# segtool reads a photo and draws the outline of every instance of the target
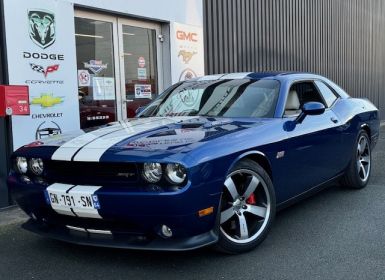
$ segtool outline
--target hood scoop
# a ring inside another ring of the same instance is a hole
[[[214,127],[228,124],[234,122],[230,119],[225,119],[207,118],[202,117],[198,119],[188,120],[190,121],[184,121],[180,123],[182,129],[189,129],[198,128],[202,127],[207,129],[210,128]]]
[[[232,120],[228,119],[221,119],[217,120],[211,121],[205,123],[203,126],[205,128],[210,128],[218,126],[226,125],[227,124],[232,123]]]
[[[182,123],[181,126],[182,129],[191,129],[198,128],[202,127],[205,123],[201,122],[196,122],[198,123]]]

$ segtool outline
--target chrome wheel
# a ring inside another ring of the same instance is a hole
[[[358,143],[357,152],[357,168],[358,174],[360,178],[363,182],[367,181],[369,177],[371,168],[371,153],[370,149],[369,142],[366,136],[362,135],[359,139]]]
[[[262,177],[255,172],[247,169],[239,169],[228,175],[224,184],[224,190],[222,198],[220,221],[220,230],[226,238],[236,243],[248,243],[258,238],[265,228],[269,220],[271,212],[271,199],[266,182]]]

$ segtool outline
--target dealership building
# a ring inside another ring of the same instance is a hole
[[[94,0],[1,0],[1,29],[0,84],[23,87],[5,87],[0,90],[0,105],[8,99],[19,104],[7,107],[0,119],[0,208],[12,203],[6,183],[6,178],[10,165],[8,159],[11,152],[21,146],[39,139],[79,129],[84,129],[135,116],[136,109],[147,104],[166,88],[176,82],[207,74],[248,71],[308,71],[326,76],[342,86],[352,96],[369,98],[380,110],[383,117],[385,108],[385,50],[383,46],[385,42],[385,3],[380,0],[357,1],[349,0],[329,0],[319,1],[297,0],[162,0],[116,0],[112,1]],[[25,91],[28,101],[18,99],[11,94],[18,90]]]

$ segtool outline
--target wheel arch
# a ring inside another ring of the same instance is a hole
[[[273,181],[273,173],[272,169],[271,164],[268,158],[263,152],[257,151],[249,151],[240,155],[233,161],[228,170],[227,173],[228,174],[232,168],[233,168],[236,163],[243,159],[249,159],[261,165],[261,167],[265,169],[269,176],[272,181]]]

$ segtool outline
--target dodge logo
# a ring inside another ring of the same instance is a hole
[[[55,31],[55,18],[54,13],[44,10],[28,10],[29,30],[29,35],[31,39],[35,44],[44,49],[50,46],[54,43],[56,38]]]

